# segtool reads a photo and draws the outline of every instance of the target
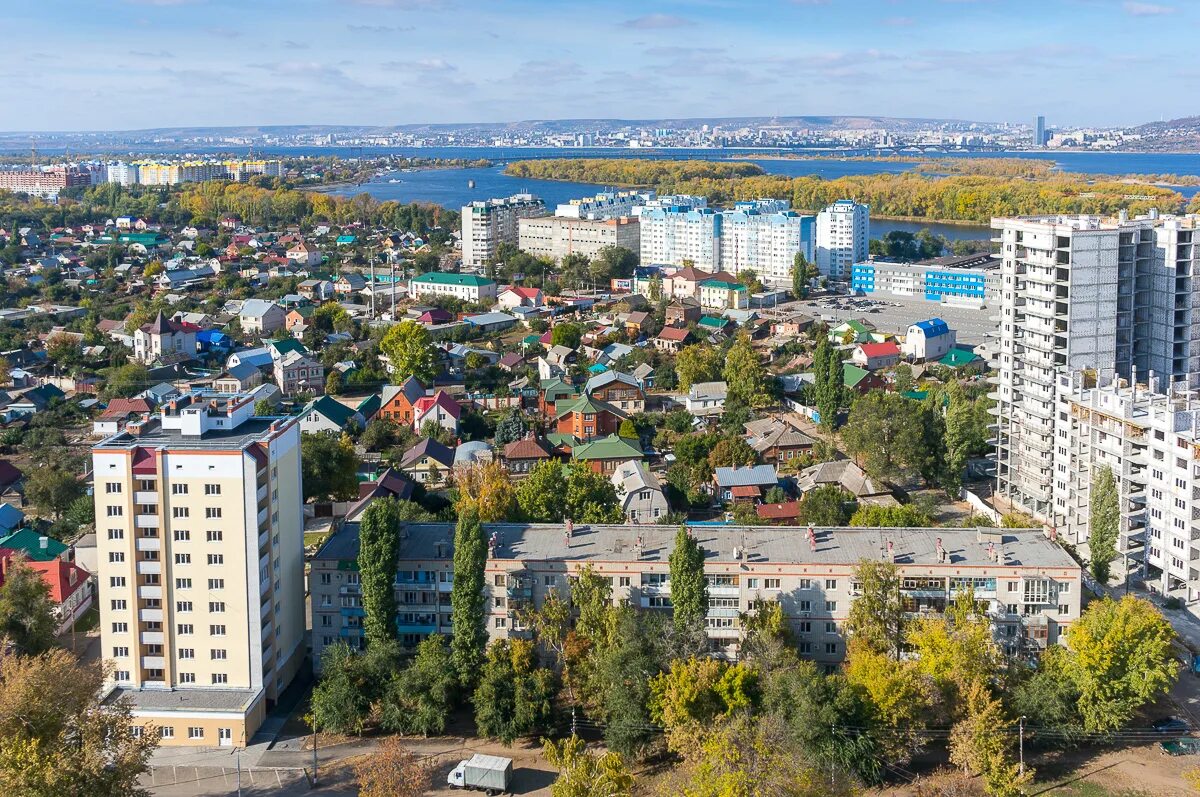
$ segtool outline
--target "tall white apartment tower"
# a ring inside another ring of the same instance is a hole
[[[500,243],[519,244],[519,219],[540,217],[548,214],[545,203],[539,198],[527,193],[514,195],[506,198],[472,202],[461,209],[462,237],[462,261],[464,266],[482,266],[492,261]]]
[[[165,404],[157,415],[133,422],[93,448],[98,547],[102,656],[114,664],[108,699],[129,698],[136,719],[168,744],[244,747],[295,675],[305,655],[303,532],[299,426],[295,420],[254,417],[253,396],[193,393]]]
[[[816,264],[820,274],[835,279],[849,279],[853,263],[866,261],[869,254],[869,206],[850,200],[838,200],[817,214],[815,244]]]
[[[1154,213],[1146,217],[1105,219],[1093,216],[1030,217],[992,220],[1001,248],[1001,296],[998,320],[995,390],[997,493],[1048,525],[1062,528],[1078,542],[1085,542],[1087,523],[1080,521],[1080,491],[1072,487],[1070,452],[1077,450],[1078,424],[1072,425],[1068,395],[1072,389],[1071,375],[1084,374],[1090,381],[1130,386],[1145,382],[1143,390],[1163,394],[1175,388],[1195,388],[1200,374],[1200,326],[1193,307],[1197,302],[1192,280],[1200,267],[1192,241],[1200,217],[1161,217]]]

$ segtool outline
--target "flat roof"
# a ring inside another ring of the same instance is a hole
[[[117,686],[108,693],[103,700],[104,705],[111,705],[124,698],[130,702],[133,711],[160,712],[235,712],[246,713],[263,694],[262,689],[215,689],[207,687],[168,689],[136,689]]]
[[[233,429],[210,429],[201,436],[185,435],[177,430],[163,429],[160,422],[156,419],[147,424],[142,434],[135,435],[127,431],[120,432],[100,442],[95,449],[165,448],[180,450],[223,450],[242,449],[254,442],[265,442],[271,438],[271,424],[280,418],[257,416],[247,419]]]
[[[815,527],[815,550],[807,540],[807,526],[692,525],[689,530],[706,552],[707,562],[738,564],[732,553],[735,547],[747,551],[743,562],[852,566],[864,559],[880,560],[891,540],[897,565],[996,567],[1030,567],[1078,570],[1079,565],[1040,529],[871,528]],[[575,525],[569,543],[562,524],[495,524],[484,524],[485,535],[498,534],[497,559],[541,561],[599,561],[667,563],[678,527],[673,525]],[[401,544],[401,561],[452,559],[454,524],[410,523]],[[332,561],[357,559],[358,552],[358,523],[346,523],[318,552],[314,559]],[[1001,550],[999,563],[988,558],[989,541]],[[945,562],[938,562],[936,541],[940,538],[947,555]],[[639,537],[643,543],[641,556],[636,555]]]

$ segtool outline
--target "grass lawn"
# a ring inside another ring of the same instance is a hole
[[[99,627],[99,609],[97,605],[93,604],[76,622],[73,629],[76,633],[85,633],[93,630]]]
[[[304,532],[304,539],[303,543],[305,547],[320,544],[328,535],[328,531],[315,531],[311,532]]]

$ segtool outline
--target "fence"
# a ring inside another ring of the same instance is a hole
[[[975,513],[987,516],[994,522],[998,524],[1001,522],[1002,514],[976,494],[968,490],[965,487],[960,489],[959,497],[970,505]]]

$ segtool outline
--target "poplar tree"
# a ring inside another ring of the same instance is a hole
[[[400,515],[396,500],[389,498],[370,502],[360,521],[358,562],[364,613],[363,629],[368,645],[397,639],[396,619],[397,609],[394,586],[400,547]]]
[[[1111,561],[1116,558],[1120,511],[1119,510],[1117,489],[1111,469],[1103,465],[1093,479],[1090,500],[1090,526],[1089,533],[1090,569],[1093,576],[1099,583],[1104,584],[1108,582]]]
[[[674,547],[669,557],[670,575],[670,592],[676,629],[682,631],[702,627],[709,602],[708,588],[704,573],[705,551],[688,531],[685,526],[681,526],[677,533]]]
[[[451,594],[452,624],[451,659],[460,684],[465,690],[473,688],[481,670],[487,638],[485,619],[484,573],[487,554],[486,542],[477,511],[469,505],[460,513],[454,539],[453,566],[454,579]]]

